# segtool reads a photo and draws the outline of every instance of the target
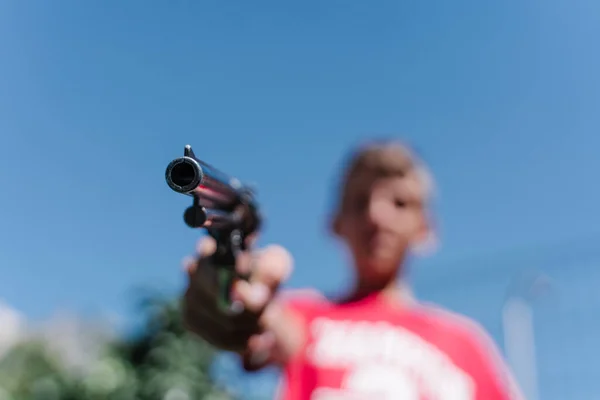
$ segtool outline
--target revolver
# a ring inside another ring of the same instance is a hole
[[[262,220],[255,198],[254,190],[244,185],[236,178],[229,176],[196,157],[190,145],[185,145],[184,156],[171,160],[166,169],[165,176],[167,184],[173,191],[193,197],[192,205],[184,211],[184,221],[190,228],[203,228],[216,242],[216,252],[212,255],[211,264],[216,266],[218,291],[217,305],[225,311],[237,313],[241,311],[236,303],[231,302],[231,288],[236,280],[249,278],[236,273],[236,256],[247,248],[247,238],[259,230]]]

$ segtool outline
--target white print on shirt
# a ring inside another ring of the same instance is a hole
[[[419,400],[424,397],[430,400],[474,400],[474,384],[470,376],[455,365],[449,357],[437,348],[409,330],[385,322],[339,321],[321,318],[314,321],[311,325],[313,343],[307,354],[309,362],[319,368],[343,369],[347,371],[341,389],[327,388],[318,388],[313,393],[311,400],[360,400],[364,399],[393,400]]]

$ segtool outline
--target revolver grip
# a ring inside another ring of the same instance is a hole
[[[236,280],[240,279],[244,279],[236,270],[236,262],[237,256],[242,249],[242,239],[239,231],[235,230],[230,232],[216,231],[211,231],[210,234],[216,239],[217,245],[216,250],[211,259],[211,263],[216,269],[217,283],[217,304],[223,311],[237,313],[242,310],[231,300],[231,290]]]
[[[219,308],[226,312],[230,312],[235,311],[235,307],[232,301],[231,296],[231,291],[236,279],[238,279],[237,275],[232,267],[228,266],[216,266],[218,291],[217,298],[217,304]]]

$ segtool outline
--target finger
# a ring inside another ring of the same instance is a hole
[[[183,258],[182,263],[183,268],[185,272],[189,275],[191,275],[195,273],[197,269],[198,265],[198,261],[197,257],[189,256],[187,256]]]
[[[255,232],[245,237],[245,243],[247,247],[251,247],[258,241],[258,237],[259,237],[258,231]]]
[[[251,353],[255,353],[268,351],[270,352],[274,347],[276,343],[274,333],[267,331],[262,333],[254,335],[249,339],[248,344],[248,349]]]
[[[283,247],[274,245],[266,248],[261,251],[251,260],[252,264],[252,272],[249,281],[238,280],[232,289],[232,298],[242,303],[247,311],[254,313],[260,313],[274,294],[280,284],[290,275],[292,268],[291,256]]]
[[[215,253],[217,247],[215,239],[209,236],[207,236],[202,238],[197,242],[196,247],[196,251],[199,257],[203,257],[202,258],[210,256]]]
[[[253,265],[255,265],[259,254],[260,254],[260,250],[253,252],[242,252],[237,256],[236,263],[236,272],[242,277],[249,277],[251,273]]]
[[[245,252],[239,255],[237,260],[236,271],[241,277],[246,277],[253,283],[258,283],[264,285],[272,292],[276,291],[279,285],[288,278],[292,270],[292,256],[281,246],[272,245],[263,249],[255,251],[251,253]],[[242,287],[242,291],[246,290]]]
[[[252,261],[251,282],[264,285],[273,291],[283,282],[287,280],[291,274],[293,267],[292,257],[288,251],[282,247],[277,245],[271,245],[262,250]]]
[[[250,372],[259,370],[270,363],[276,345],[276,338],[272,332],[264,332],[262,333],[251,337],[248,342],[247,348],[243,355],[243,366],[245,370]]]
[[[269,251],[268,247],[264,249],[256,249],[250,252],[248,251],[241,252],[237,257],[236,262],[236,271],[240,276],[244,276],[249,277],[257,265],[263,264],[263,259],[265,252]]]
[[[232,289],[232,299],[235,301],[240,301],[244,306],[244,310],[254,313],[259,313],[266,305],[272,296],[273,294],[269,287],[259,282],[252,283],[244,280],[236,281]]]

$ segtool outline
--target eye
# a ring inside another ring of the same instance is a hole
[[[394,204],[395,207],[398,208],[402,208],[406,207],[407,203],[404,200],[400,199],[395,199]]]

